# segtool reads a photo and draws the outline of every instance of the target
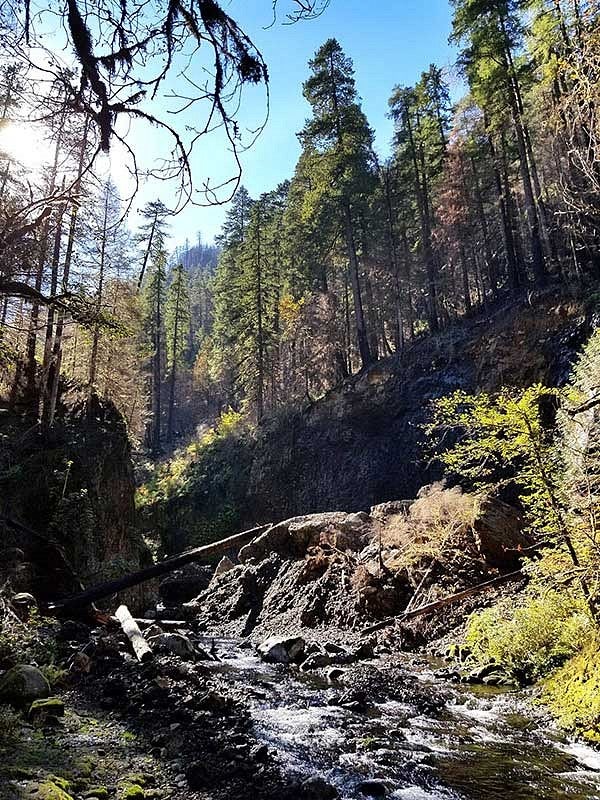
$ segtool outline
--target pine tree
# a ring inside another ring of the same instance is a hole
[[[148,275],[144,289],[144,295],[146,310],[146,328],[151,350],[151,389],[150,394],[152,419],[147,434],[147,441],[153,453],[157,454],[161,452],[162,434],[162,389],[164,349],[164,306],[165,300],[167,255],[161,235],[154,235],[154,241],[150,275]]]
[[[357,237],[358,215],[364,195],[372,189],[374,180],[373,135],[359,104],[354,81],[352,63],[335,39],[329,39],[317,52],[309,64],[312,74],[304,85],[304,96],[311,105],[313,116],[306,123],[299,136],[304,148],[313,147],[318,174],[311,192],[315,205],[324,201],[327,196],[335,201],[336,210],[346,246],[352,292],[355,329],[362,367],[368,366],[372,359],[363,305]]]
[[[165,331],[167,347],[167,365],[170,374],[169,381],[169,393],[167,427],[167,440],[172,443],[174,430],[177,378],[177,370],[184,360],[184,356],[189,345],[190,327],[190,304],[188,279],[182,263],[179,263],[174,269],[171,283],[168,289],[165,304]]]

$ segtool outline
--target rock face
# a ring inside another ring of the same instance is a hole
[[[473,528],[481,555],[490,565],[504,569],[517,568],[519,561],[519,550],[532,544],[532,539],[524,533],[523,528],[524,524],[523,519],[517,510],[495,498],[489,497],[482,497],[477,500],[474,517]]]
[[[410,503],[391,503],[375,509],[373,514],[334,512],[294,517],[272,526],[239,551],[239,564],[213,576],[209,588],[184,607],[184,612],[206,629],[222,631],[223,635],[254,636],[280,634],[282,638],[270,639],[260,647],[263,658],[284,663],[299,660],[296,653],[288,652],[297,640],[289,634],[331,625],[349,629],[404,611],[417,590],[433,599],[470,587],[498,574],[499,569],[509,571],[518,564],[519,548],[531,542],[522,532],[520,516],[514,509],[490,498],[483,499],[435,484],[420,491],[420,497]],[[369,652],[349,652],[329,642],[306,651],[301,668],[306,671],[355,661],[369,656]]]
[[[37,699],[47,698],[50,694],[50,687],[46,678],[37,668],[29,665],[17,665],[5,673],[0,680],[0,701],[20,707],[28,705]]]
[[[29,586],[18,584],[21,590],[33,589],[39,600],[53,600],[82,588],[72,576],[77,575],[86,586],[101,582],[151,564],[151,556],[136,528],[133,469],[125,420],[111,403],[100,401],[94,396],[90,409],[83,402],[72,402],[68,407],[61,405],[51,437],[43,438],[39,433],[31,434],[31,420],[2,419],[0,430],[5,446],[0,454],[0,472],[5,470],[5,461],[13,467],[12,475],[3,484],[2,493],[11,499],[11,516],[41,536],[11,529],[0,522],[0,540],[7,546],[17,546],[24,551],[26,562],[31,566]],[[121,598],[133,609],[142,611],[148,604],[155,587],[151,582],[123,593]],[[47,540],[55,537],[58,547],[47,544]]]

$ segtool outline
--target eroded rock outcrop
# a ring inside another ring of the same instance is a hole
[[[237,635],[298,636],[302,630],[323,627],[350,629],[367,622],[403,612],[411,602],[412,607],[477,584],[503,571],[514,569],[519,560],[519,549],[529,544],[518,511],[491,497],[480,498],[435,484],[422,490],[417,500],[374,507],[371,514],[335,512],[294,517],[272,526],[239,552],[239,564],[215,572],[207,590],[185,606],[185,612],[206,628]]]

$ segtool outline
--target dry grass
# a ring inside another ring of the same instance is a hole
[[[475,507],[475,496],[462,493],[461,488],[445,489],[441,483],[431,485],[406,511],[390,517],[381,532],[381,540],[386,567],[395,571],[405,569],[410,573],[445,557],[445,552],[467,544],[471,534]]]

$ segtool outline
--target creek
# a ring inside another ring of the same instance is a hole
[[[324,678],[298,671],[297,667],[265,664],[249,649],[242,649],[235,640],[219,639],[216,643],[223,660],[217,670],[250,707],[256,736],[276,752],[284,769],[300,778],[318,775],[337,787],[342,798],[357,798],[385,796],[405,800],[572,800],[600,800],[600,753],[591,747],[571,739],[554,726],[543,711],[534,706],[526,693],[454,684],[438,676],[434,662],[410,655],[388,656],[363,663],[358,672],[369,677],[376,688],[371,696],[367,689],[365,704],[343,701],[347,686],[329,685]],[[347,676],[352,681],[352,669]]]

